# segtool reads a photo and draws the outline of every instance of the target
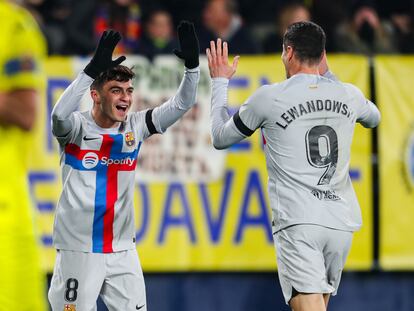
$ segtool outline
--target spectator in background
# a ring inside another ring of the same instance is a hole
[[[38,24],[41,29],[43,30],[43,26],[44,20],[43,13],[45,4],[45,0],[23,0],[22,2],[22,6],[29,11]]]
[[[95,47],[95,42],[93,28],[94,20],[90,17],[95,16],[98,0],[84,0],[80,1],[72,0],[24,0],[24,5],[34,16],[47,40],[48,44],[48,55],[87,55],[93,52]]]
[[[0,214],[0,310],[27,310],[46,311],[46,279],[41,267],[39,244],[34,229],[34,213],[29,190],[27,164],[32,141],[31,131],[34,126],[41,88],[45,86],[42,63],[46,53],[45,41],[37,24],[28,11],[7,1],[0,1],[0,28],[2,32],[0,39]]]
[[[90,55],[94,50],[96,45],[95,41],[94,26],[94,21],[93,17],[96,13],[98,4],[98,0],[69,0],[71,3],[71,12],[64,23],[65,27],[65,45],[63,49],[59,54],[70,55]]]
[[[412,1],[411,7],[406,11],[396,11],[391,14],[391,21],[395,31],[396,37],[398,41],[399,52],[404,53],[414,53],[414,2]]]
[[[398,51],[397,46],[393,40],[393,36],[392,29],[389,24],[381,21],[375,9],[372,5],[361,5],[352,10],[353,14],[351,19],[339,25],[335,32],[336,34],[334,37],[335,51],[341,52],[371,54],[378,53],[393,53]]]
[[[237,5],[235,1],[231,0],[208,0],[204,8],[202,17],[204,29],[200,30],[200,47],[201,51],[205,51],[210,45],[210,41],[218,37],[229,43],[229,54],[255,54],[260,51],[258,45],[244,26],[241,16],[237,13]]]
[[[335,46],[334,42],[335,32],[339,24],[343,23],[347,19],[350,8],[357,2],[362,0],[334,0],[336,1],[328,0],[312,0],[311,10],[312,20],[314,22],[321,26],[325,30],[326,36],[326,52],[335,52]]]
[[[307,7],[301,3],[290,3],[283,7],[280,11],[277,17],[276,24],[276,31],[268,35],[265,39],[263,43],[263,53],[276,53],[282,51],[283,36],[288,26],[296,22],[303,21],[311,21],[311,15]]]
[[[138,43],[137,49],[134,52],[145,56],[151,60],[157,55],[164,54],[171,54],[174,48],[178,48],[178,43],[174,36],[173,24],[171,16],[167,11],[161,8],[157,8],[150,12],[144,23],[144,31]]]
[[[72,13],[72,0],[24,0],[23,4],[30,12],[36,20],[40,27],[47,41],[48,50],[48,54],[64,54],[67,43],[67,34],[66,27],[68,18]]]
[[[121,33],[122,39],[117,46],[115,53],[118,54],[132,54],[138,49],[138,40],[141,35],[141,11],[137,0],[107,0],[97,8],[98,12],[96,16],[94,27],[96,42],[105,29],[113,29]]]

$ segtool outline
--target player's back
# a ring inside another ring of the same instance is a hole
[[[265,149],[269,180],[269,191],[276,231],[293,224],[311,223],[343,230],[356,231],[361,225],[361,218],[359,206],[349,176],[350,150],[356,121],[361,115],[365,101],[361,92],[351,85],[327,79],[318,75],[298,74],[281,83],[264,87],[257,92],[255,102],[263,115],[262,131],[265,139]]]

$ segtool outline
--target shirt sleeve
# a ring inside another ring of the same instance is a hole
[[[357,120],[360,124],[367,128],[372,128],[376,127],[379,123],[381,118],[381,115],[379,110],[375,104],[368,100],[364,98],[363,103],[361,106]]]
[[[232,117],[229,116],[227,105],[227,92],[229,80],[225,78],[213,78],[212,83],[211,122],[212,129],[211,134],[214,147],[218,149],[224,149],[238,142],[247,137],[252,135],[257,128],[261,127],[265,119],[262,111],[263,89],[261,88],[250,97]]]
[[[12,24],[13,33],[5,35],[5,40],[8,40],[7,53],[2,54],[7,57],[0,57],[0,91],[6,92],[18,89],[37,89],[45,85],[45,76],[43,68],[43,61],[46,56],[46,42],[38,26],[31,15],[21,8],[13,11],[10,17]]]
[[[240,108],[240,109],[233,117],[234,122],[238,130],[245,136],[251,136],[254,132],[254,131],[262,126],[266,118],[266,113],[265,104],[269,101],[266,97],[266,89],[270,86],[261,86]]]
[[[381,118],[381,115],[379,110],[375,104],[367,99],[365,97],[361,90],[355,86],[348,84],[344,84],[352,89],[355,95],[358,106],[357,117],[356,121],[366,128],[372,128],[376,127],[379,123]]]
[[[73,129],[76,128],[77,120],[74,114],[74,112],[78,110],[79,104],[83,96],[94,80],[82,71],[63,93],[52,110],[52,133],[61,141],[70,139]]]
[[[224,149],[244,139],[246,137],[240,133],[229,113],[227,106],[227,91],[229,80],[225,78],[212,78],[212,84],[211,117],[211,133],[213,145],[217,149]]]
[[[176,94],[161,105],[153,109],[147,110],[144,117],[146,126],[148,131],[145,132],[144,138],[157,133],[164,133],[168,127],[175,123],[180,118],[196,103],[196,95],[198,83],[200,76],[200,69],[198,67],[193,69],[186,69],[182,80]]]

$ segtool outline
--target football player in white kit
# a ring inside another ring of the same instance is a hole
[[[53,239],[57,252],[56,262],[49,292],[49,300],[54,311],[85,311],[96,310],[96,301],[99,294],[109,310],[147,310],[143,275],[135,245],[135,234],[133,200],[137,158],[142,142],[152,134],[162,133],[194,105],[200,73],[199,66],[199,47],[193,24],[183,21],[177,29],[181,49],[173,52],[186,63],[184,77],[175,95],[160,106],[149,110],[128,114],[131,105],[133,89],[132,82],[134,74],[130,68],[120,65],[125,56],[112,61],[112,52],[122,36],[116,31],[105,31],[90,62],[61,96],[52,112],[52,131],[60,144],[63,188],[56,210]],[[90,111],[82,112],[77,111],[81,98],[89,88],[94,105]]]
[[[268,184],[275,245],[277,252],[279,278],[286,303],[295,311],[322,311],[327,309],[329,297],[336,294],[347,255],[351,245],[353,232],[359,229],[362,223],[360,209],[349,175],[350,151],[356,121],[368,128],[376,127],[380,120],[380,114],[376,106],[365,98],[360,90],[353,85],[337,81],[327,69],[325,54],[325,34],[321,27],[311,22],[299,22],[289,26],[284,36],[282,59],[286,69],[287,81],[260,87],[240,108],[231,118],[227,112],[227,91],[229,80],[236,71],[239,58],[235,57],[232,66],[228,62],[228,46],[219,39],[211,42],[207,54],[212,84],[211,120],[213,145],[218,149],[226,148],[253,134],[260,127],[264,138],[264,149],[269,177]]]

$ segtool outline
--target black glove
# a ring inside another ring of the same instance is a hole
[[[112,60],[112,55],[116,45],[121,40],[121,36],[119,32],[111,30],[103,32],[93,57],[87,66],[85,67],[84,72],[89,76],[95,79],[100,73],[108,69],[116,66],[123,62],[126,58],[125,56],[121,56],[115,60]]]
[[[174,49],[173,51],[176,56],[184,60],[185,66],[190,69],[197,67],[199,64],[199,44],[198,39],[196,35],[193,23],[186,21],[181,21],[177,29],[178,36],[181,49],[181,51]]]

